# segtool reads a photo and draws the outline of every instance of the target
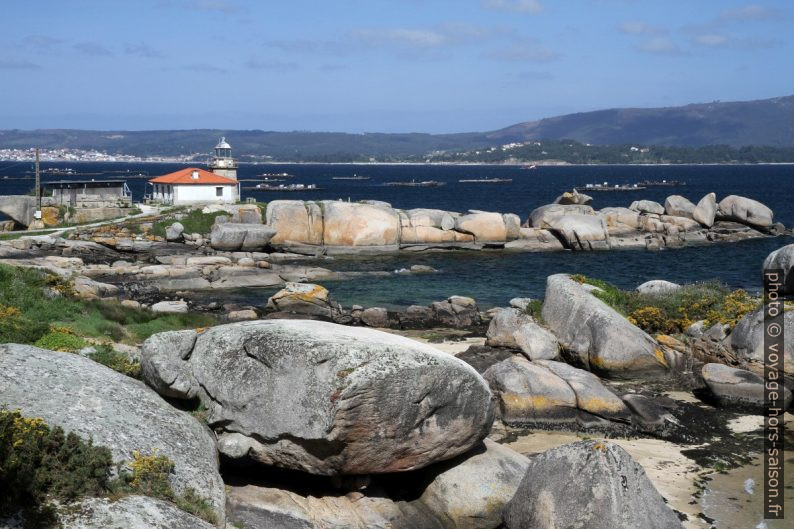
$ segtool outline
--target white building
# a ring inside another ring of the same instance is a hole
[[[148,181],[153,187],[151,194],[152,200],[167,204],[223,203],[236,203],[240,196],[239,182],[237,180],[198,168],[186,168],[181,170],[152,179]]]

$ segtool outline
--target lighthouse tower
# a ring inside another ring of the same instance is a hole
[[[232,179],[237,180],[237,164],[231,155],[231,146],[226,141],[225,137],[222,137],[214,149],[214,155],[209,165],[210,170],[214,173]]]

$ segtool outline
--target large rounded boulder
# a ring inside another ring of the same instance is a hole
[[[323,213],[323,240],[325,245],[332,246],[354,247],[359,246],[397,246],[400,242],[400,231],[401,223],[399,215],[393,208],[379,204],[355,203],[336,201],[322,201],[321,206]]]
[[[764,365],[765,360],[764,349],[764,307],[759,308],[744,316],[738,323],[724,342],[733,352],[740,362],[754,364],[760,368]],[[783,368],[785,373],[790,376],[794,376],[794,311],[785,311],[783,317],[784,342],[783,359]]]
[[[664,210],[667,215],[692,219],[695,207],[697,206],[681,195],[670,195],[665,199]]]
[[[508,529],[551,529],[568,528],[591,529],[680,529],[682,525],[675,512],[668,507],[643,470],[624,449],[612,443],[595,441],[584,441],[558,447],[547,451],[531,459],[526,473],[515,495],[505,509],[505,524]]]
[[[763,265],[763,269],[783,269],[783,274],[782,280],[783,284],[783,294],[794,294],[794,244],[790,244],[770,253],[764,261]]]
[[[663,352],[657,348],[656,343],[648,334],[632,324],[623,316],[587,291],[583,285],[573,280],[567,274],[557,274],[548,277],[545,298],[542,309],[542,315],[546,324],[557,337],[562,346],[578,364],[596,373],[611,377],[628,378],[636,375],[664,373],[668,367]]]
[[[47,424],[59,427],[110,449],[115,464],[128,465],[136,451],[147,455],[155,453],[169,458],[175,464],[169,482],[177,494],[192,489],[205,500],[222,522],[225,502],[224,485],[218,471],[218,457],[212,433],[194,417],[173,407],[141,382],[121,374],[80,355],[41,349],[29,345],[0,344],[0,408],[19,409],[23,415],[43,418]]]
[[[770,228],[773,224],[773,214],[772,210],[763,204],[755,200],[744,197],[733,195],[729,195],[719,202],[717,210],[718,216],[722,219],[733,221],[748,225],[755,228]]]
[[[468,364],[422,343],[371,329],[346,327],[324,322],[300,320],[269,320],[217,326],[199,334],[193,331],[162,333],[149,338],[143,346],[142,369],[144,380],[161,393],[184,398],[198,397],[208,409],[208,422],[218,435],[220,452],[234,459],[249,458],[262,463],[324,475],[386,473],[415,469],[457,456],[476,445],[487,435],[493,420],[491,394],[485,381]]]
[[[323,245],[323,215],[320,206],[314,202],[294,200],[277,200],[269,203],[266,210],[266,223],[272,227],[276,233],[270,241],[274,244],[279,245],[300,244]]]
[[[694,209],[692,214],[692,218],[703,226],[708,227],[713,226],[717,212],[716,194],[712,192],[704,196],[698,203]]]

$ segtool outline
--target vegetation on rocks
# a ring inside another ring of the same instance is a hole
[[[209,503],[191,488],[179,495],[170,486],[170,475],[174,469],[173,461],[156,453],[148,454],[133,451],[133,458],[128,464],[130,471],[120,473],[119,478],[111,479],[113,467],[112,455],[108,448],[94,445],[73,433],[66,434],[60,427],[50,427],[40,418],[25,417],[18,411],[0,410],[0,492],[0,516],[13,515],[21,511],[27,528],[41,528],[58,527],[57,514],[53,502],[68,503],[87,497],[107,496],[115,498],[130,494],[150,496],[172,502],[181,509],[213,523],[218,520]]]
[[[104,447],[94,446],[73,433],[66,434],[59,426],[51,428],[40,418],[26,418],[18,411],[0,411],[0,490],[4,491],[0,496],[0,514],[5,515],[13,514],[21,509],[26,520],[26,527],[48,527],[56,525],[54,508],[49,502],[53,500],[71,501],[80,497],[101,495],[109,491],[109,479],[112,462],[111,451]]]
[[[118,372],[136,379],[140,379],[141,366],[139,361],[133,361],[125,354],[114,350],[110,345],[103,344],[95,347],[96,352],[88,355],[91,359],[112,369]]]
[[[622,290],[604,281],[574,274],[571,278],[577,282],[594,286],[601,290],[594,290],[592,294],[626,317],[634,324],[651,334],[661,333],[666,334],[680,333],[696,321],[704,320],[707,327],[719,323],[735,326],[742,317],[760,306],[761,300],[753,297],[744,290],[731,291],[719,282],[706,282],[687,285],[668,292],[651,294]]]
[[[31,344],[56,351],[73,352],[92,344],[98,351],[91,358],[127,375],[134,376],[139,372],[139,365],[126,359],[125,355],[112,351],[111,343],[139,343],[158,332],[210,326],[217,322],[212,316],[201,314],[162,314],[143,309],[122,306],[120,303],[97,300],[79,300],[72,296],[69,281],[33,269],[17,268],[0,264],[0,343]]]
[[[151,233],[156,236],[165,237],[165,232],[166,228],[175,222],[179,222],[183,225],[185,233],[191,233],[207,234],[211,232],[211,229],[217,217],[222,215],[231,216],[231,212],[221,211],[209,213],[203,213],[201,209],[191,209],[179,219],[169,218],[158,220],[152,226]]]

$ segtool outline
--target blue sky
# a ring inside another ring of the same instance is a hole
[[[23,128],[163,129],[208,128],[366,132],[450,132],[488,130],[553,115],[621,106],[667,106],[698,102],[755,99],[794,94],[794,5],[782,0],[759,3],[707,0],[393,0],[275,1],[213,0],[31,0],[3,2],[0,38],[0,129]]]

